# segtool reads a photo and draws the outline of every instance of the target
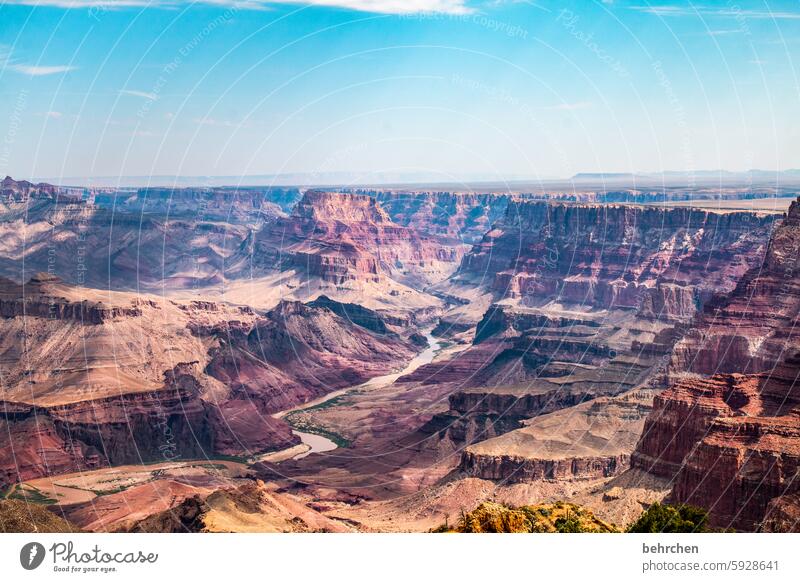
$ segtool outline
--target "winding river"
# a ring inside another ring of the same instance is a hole
[[[405,368],[397,372],[373,378],[361,384],[338,390],[294,408],[275,414],[275,418],[282,418],[291,413],[297,412],[311,408],[353,391],[370,391],[384,388],[394,383],[397,379],[414,371],[418,368],[433,361],[436,354],[442,346],[440,340],[433,336],[429,330],[423,333],[428,342],[428,347],[409,362]],[[334,450],[339,446],[327,437],[317,434],[295,430],[291,430],[309,448],[291,458],[296,461],[313,453],[319,453]]]

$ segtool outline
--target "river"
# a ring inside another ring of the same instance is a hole
[[[420,367],[432,362],[437,352],[441,347],[441,342],[431,334],[430,330],[423,333],[428,342],[428,347],[409,362],[405,368],[397,372],[373,378],[361,384],[341,389],[291,409],[275,414],[275,418],[282,418],[289,414],[317,406],[352,391],[370,391],[384,388],[395,382],[398,378],[411,373]],[[292,457],[293,460],[301,459],[313,453],[318,453],[330,451],[335,449],[339,446],[333,441],[324,436],[312,433],[292,430],[293,434],[299,436],[302,442],[307,445],[309,449]]]

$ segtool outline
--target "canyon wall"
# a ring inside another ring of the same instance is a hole
[[[676,208],[663,208],[512,200],[503,219],[465,257],[453,279],[490,290],[496,299],[475,326],[473,345],[449,362],[434,363],[414,373],[426,383],[438,378],[456,384],[450,394],[448,412],[435,414],[426,429],[459,446],[468,445],[459,465],[468,474],[496,480],[551,480],[599,478],[621,472],[627,467],[650,409],[653,396],[665,383],[675,345],[692,326],[693,317],[712,297],[712,290],[734,290],[746,272],[762,262],[776,217],[747,212],[728,213]],[[579,425],[591,439],[580,439]],[[461,358],[472,366],[457,365]]]
[[[432,283],[443,279],[454,270],[463,253],[463,249],[433,237],[420,234],[416,229],[395,224],[376,199],[365,195],[334,193],[308,190],[287,218],[279,218],[256,233],[250,255],[253,267],[262,271],[293,269],[338,285],[351,281],[380,282],[382,277],[394,278],[402,282]]]
[[[674,383],[658,397],[632,459],[632,466],[674,479],[673,500],[707,507],[715,524],[749,531],[768,523],[773,530],[778,522],[787,523],[785,513],[795,506],[779,499],[797,492],[796,475],[800,451],[800,394],[796,385],[800,367],[800,333],[798,329],[800,306],[800,202],[795,202],[771,238],[764,261],[746,274],[731,293],[714,298],[698,317],[693,331],[676,344],[669,366],[669,377]],[[782,520],[771,519],[770,510],[783,511]]]
[[[302,196],[298,188],[251,188],[245,187],[191,188],[167,188],[151,187],[132,190],[115,190],[104,192],[93,193],[90,198],[97,206],[114,210],[118,212],[148,215],[168,216],[174,219],[193,219],[199,222],[212,220],[229,223],[256,224],[260,221],[288,213]]]
[[[539,305],[551,300],[603,308],[619,307],[641,310],[644,316],[688,320],[712,293],[732,290],[743,274],[760,261],[775,216],[743,212],[724,213],[693,209],[559,203],[515,200],[509,203],[504,219],[464,257],[457,276],[463,280],[482,281],[501,297],[515,298],[525,305]]]
[[[379,313],[325,299],[307,305],[297,302],[283,302],[262,316],[251,309],[204,301],[179,303],[151,296],[75,288],[43,273],[21,285],[0,280],[0,294],[3,304],[23,307],[4,311],[0,321],[0,360],[3,364],[3,386],[0,395],[0,487],[19,480],[112,465],[221,456],[247,456],[300,443],[288,425],[271,414],[340,388],[401,368],[421,347],[410,330],[385,321]],[[344,316],[354,312],[356,322]]]
[[[511,195],[505,194],[447,192],[425,192],[382,191],[372,193],[387,212],[393,221],[401,225],[411,227],[425,234],[444,238],[454,244],[473,244],[479,241],[495,222],[503,218]]]

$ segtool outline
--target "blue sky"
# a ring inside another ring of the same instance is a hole
[[[800,85],[797,58],[800,47],[800,5],[796,2],[719,2],[658,4],[641,1],[528,2],[521,0],[324,0],[316,3],[212,0],[201,4],[172,0],[10,0],[0,6],[0,173],[23,177],[146,175],[239,175],[296,172],[425,172],[450,180],[471,177],[563,177],[579,172],[725,169],[786,169],[800,166]]]

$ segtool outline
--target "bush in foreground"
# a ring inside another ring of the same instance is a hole
[[[646,511],[642,513],[636,521],[628,527],[627,532],[632,533],[702,533],[712,531],[708,527],[708,515],[706,510],[688,505],[675,505],[663,504],[655,502]]]
[[[514,508],[491,502],[484,502],[471,512],[462,514],[457,526],[453,527],[445,524],[433,530],[435,532],[482,533],[608,533],[618,531],[615,527],[600,520],[590,511],[573,504],[561,502],[520,507]]]

